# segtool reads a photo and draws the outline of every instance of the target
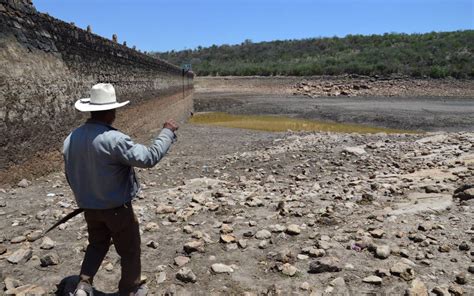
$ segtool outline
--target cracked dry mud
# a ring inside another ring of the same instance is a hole
[[[474,134],[466,132],[413,135],[303,133],[271,133],[214,127],[184,125],[180,131],[180,140],[157,167],[138,171],[144,189],[133,205],[141,223],[143,274],[147,279],[151,295],[405,295],[474,295],[473,267],[474,199],[452,197],[456,188],[474,182]],[[61,172],[31,182],[23,181],[17,186],[3,189],[0,194],[0,253],[0,267],[4,293],[11,293],[19,289],[36,291],[36,295],[53,293],[61,279],[78,273],[88,239],[83,217],[79,216],[49,234],[49,239],[36,239],[39,230],[43,230],[74,208],[73,196]],[[115,292],[120,275],[119,258],[112,246],[95,280],[98,295]]]

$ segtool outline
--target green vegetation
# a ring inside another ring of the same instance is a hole
[[[393,74],[420,77],[444,78],[449,76],[457,78],[474,78],[474,30],[463,31],[419,34],[391,34],[364,36],[360,35],[349,35],[343,38],[318,38],[254,43],[248,40],[239,45],[229,45],[213,46],[206,48],[199,47],[193,50],[174,51],[152,54],[177,65],[191,63],[195,74],[202,76],[226,76],[230,75],[243,76],[260,75],[264,76],[281,75],[308,76],[313,75],[333,75],[348,74],[389,76]]]
[[[326,132],[349,133],[377,133],[381,132],[390,133],[415,133],[412,131],[373,127],[364,125],[354,124],[347,124],[331,122],[326,122],[302,119],[281,116],[257,115],[236,115],[218,112],[209,112],[207,113],[199,113],[190,118],[190,122],[196,124],[201,124],[225,127],[258,130],[274,132],[282,132],[290,130],[295,131],[317,131]]]

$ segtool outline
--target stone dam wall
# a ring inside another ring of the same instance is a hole
[[[131,100],[130,106],[119,110],[117,127],[129,133],[138,133],[146,123],[144,119],[152,120],[156,128],[160,127],[166,116],[185,121],[192,110],[193,73],[183,74],[182,70],[176,66],[149,56],[112,40],[107,39],[37,11],[29,0],[0,0],[0,165],[0,183],[36,175],[40,175],[56,169],[61,165],[60,151],[64,137],[75,127],[81,124],[88,114],[82,114],[74,109],[74,102],[80,98],[88,97],[91,86],[100,82],[108,82],[115,85],[118,101]]]

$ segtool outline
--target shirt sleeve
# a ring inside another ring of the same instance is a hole
[[[176,138],[174,132],[169,129],[165,128],[160,133],[157,138],[154,139],[152,145],[148,147],[144,145],[134,143],[128,135],[124,135],[118,139],[114,152],[115,155],[121,163],[135,167],[146,168],[150,168],[156,165],[165,155]]]

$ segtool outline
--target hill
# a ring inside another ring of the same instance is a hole
[[[343,38],[334,37],[330,38],[315,38],[299,40],[289,40],[253,43],[249,39],[239,45],[215,45],[206,48],[200,47],[193,50],[172,51],[161,53],[156,52],[151,54],[175,64],[191,63],[195,74],[202,76],[242,76],[259,75],[266,76],[275,75],[296,76],[319,75],[339,75],[343,74],[374,75],[388,76],[393,74],[420,77],[428,76],[434,78],[452,77],[457,78],[474,78],[474,30],[450,32],[435,32],[423,34],[391,34],[365,36],[361,35],[349,35]]]

